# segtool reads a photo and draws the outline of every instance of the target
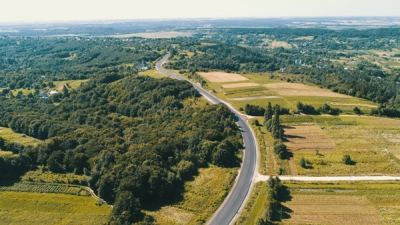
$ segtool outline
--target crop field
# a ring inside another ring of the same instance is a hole
[[[293,200],[284,204],[287,207],[294,212],[290,213],[290,219],[283,219],[283,224],[289,223],[290,224],[314,224],[350,224],[369,224],[374,225],[383,224],[377,210],[371,204],[366,197],[358,196],[341,196],[319,195],[293,195]]]
[[[327,151],[335,151],[335,144],[326,134],[319,126],[313,125],[306,126],[286,126],[284,129],[287,140],[285,144],[291,152],[302,151],[306,150],[315,152],[316,149]]]
[[[91,178],[88,176],[80,175],[76,175],[72,173],[65,173],[63,174],[53,173],[49,171],[43,172],[39,170],[34,170],[36,171],[29,171],[22,176],[21,180],[25,182],[47,183],[51,183],[72,184],[86,184],[86,182]]]
[[[352,97],[346,95],[340,94],[327,90],[302,84],[292,83],[277,83],[275,84],[266,84],[265,86],[270,89],[277,92],[279,95],[286,96],[316,96],[329,97],[346,98],[350,98]]]
[[[207,168],[200,169],[199,174],[195,177],[193,181],[190,181],[185,184],[185,192],[182,197],[182,200],[170,206],[156,207],[156,209],[146,211],[145,213],[154,217],[157,223],[161,225],[186,224],[204,224],[218,208],[227,194],[228,194],[237,174],[237,168],[222,168],[211,166]]]
[[[252,83],[236,83],[232,84],[226,84],[222,85],[222,88],[227,88],[225,89],[233,88],[248,87],[260,86],[258,85],[260,84]]]
[[[8,185],[0,186],[0,191],[26,192],[45,193],[54,193],[65,194],[78,195],[87,196],[90,194],[85,189],[79,186],[75,185],[50,184],[33,183],[17,182],[19,183],[15,183],[12,185]]]
[[[397,183],[369,183],[356,182],[352,183],[337,183],[325,184],[321,183],[317,184],[307,183],[290,183],[284,184],[290,188],[292,199],[293,200],[283,203],[288,209],[290,218],[284,218],[283,224],[400,224],[400,208],[398,207],[400,203],[400,185]]]
[[[80,224],[84,225],[91,224],[106,224],[111,210],[110,206],[104,205],[96,205],[96,200],[89,196],[78,196],[61,194],[12,192],[6,191],[0,191],[0,224],[11,224],[15,225],[36,224]]]
[[[35,146],[43,141],[30,137],[23,134],[16,133],[10,129],[9,128],[1,127],[0,128],[0,137],[10,142],[13,142],[18,143],[22,145],[26,145]]]
[[[336,151],[327,151],[321,147],[310,148],[308,151],[295,151],[294,156],[294,164],[296,167],[296,173],[304,175],[347,175],[352,174],[367,175],[400,174],[400,120],[389,119],[385,118],[344,116],[336,117],[313,116],[313,120],[321,127],[323,133],[335,144]],[[307,139],[301,140],[297,143],[292,141],[289,135],[289,142],[286,143],[289,149],[302,147],[301,142]],[[344,154],[349,154],[355,165],[345,165],[342,161]],[[306,169],[299,166],[300,160],[304,157],[309,163]],[[296,135],[301,137],[304,135],[298,134]],[[285,134],[291,134],[290,131]],[[282,121],[285,121],[284,117]]]
[[[245,77],[238,74],[233,73],[217,72],[210,72],[204,73],[206,72],[202,72],[198,74],[200,75],[211,82],[216,83],[234,82],[241,81],[246,81],[249,79]]]

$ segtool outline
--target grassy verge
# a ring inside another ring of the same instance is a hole
[[[77,196],[61,194],[53,194],[31,193],[0,191],[0,224],[12,224],[16,225],[35,224],[100,224],[106,224],[108,220],[108,216],[112,209],[106,205],[96,205],[96,200],[88,196]]]
[[[268,193],[265,182],[259,182],[255,184],[255,185],[249,200],[242,212],[240,216],[235,223],[237,225],[251,225],[256,224],[257,219],[262,217],[264,211],[266,206],[267,195]]]

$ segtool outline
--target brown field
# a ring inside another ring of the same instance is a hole
[[[207,72],[209,73],[200,72],[199,75],[200,75],[211,82],[216,83],[232,82],[241,81],[246,81],[249,79],[238,74],[221,72]]]
[[[329,97],[350,98],[352,97],[346,95],[340,94],[316,87],[314,87],[302,84],[290,83],[277,83],[275,84],[266,84],[265,87],[272,90],[277,92],[279,95],[286,96],[310,96]]]
[[[290,219],[283,219],[283,224],[363,224],[371,224],[375,225],[379,224],[383,224],[379,215],[379,213],[371,204],[366,197],[358,196],[339,196],[317,195],[293,195],[292,201],[284,203],[285,206],[289,208],[293,212],[289,212]]]
[[[287,136],[288,142],[285,143],[289,150],[293,152],[301,150],[311,150],[315,151],[316,149],[321,150],[335,150],[335,144],[325,133],[319,126],[312,125],[308,126],[289,126],[285,128],[285,136]]]
[[[352,106],[363,107],[378,108],[378,106],[369,104],[353,103],[347,103],[333,102],[329,102],[330,105],[337,106]]]
[[[259,86],[259,84],[255,83],[235,83],[233,84],[228,84],[222,85],[222,88],[229,89],[229,88],[233,88],[248,87]]]

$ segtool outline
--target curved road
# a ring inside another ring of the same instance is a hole
[[[191,82],[195,89],[199,91],[204,97],[214,104],[221,103],[226,104],[238,120],[237,122],[241,130],[241,131],[245,145],[242,167],[237,178],[236,183],[227,197],[224,202],[208,223],[211,225],[225,225],[233,223],[250,194],[253,187],[253,181],[256,175],[257,157],[257,148],[255,136],[247,123],[247,118],[244,117],[232,107],[220,99],[211,94],[192,82]],[[167,53],[156,65],[156,69],[179,80],[187,80],[165,69],[162,66],[171,54]]]

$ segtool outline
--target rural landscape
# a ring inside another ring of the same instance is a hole
[[[392,17],[378,18],[355,18],[228,19],[202,20],[129,21],[108,23],[0,24],[0,224],[189,224],[400,224],[400,19]]]

